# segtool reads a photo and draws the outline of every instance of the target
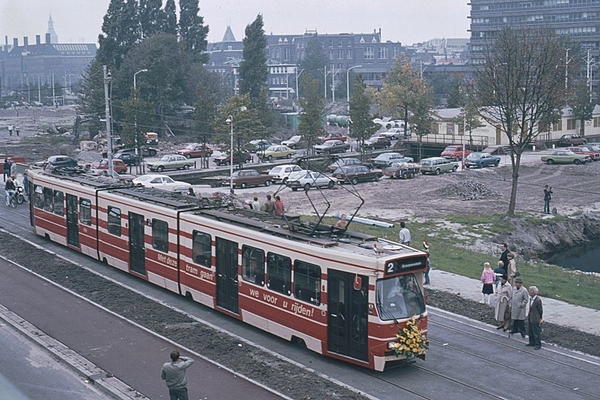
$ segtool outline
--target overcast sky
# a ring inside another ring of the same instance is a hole
[[[468,38],[470,8],[467,0],[254,0],[200,0],[200,14],[210,29],[209,42],[221,41],[227,25],[231,26],[237,40],[243,39],[245,27],[253,21],[258,13],[262,13],[267,34],[300,34],[308,30],[316,30],[320,33],[369,33],[376,29],[382,29],[382,40],[411,44],[435,38]],[[35,35],[40,34],[43,39],[47,29],[48,15],[52,14],[55,30],[61,43],[72,42],[96,42],[101,29],[102,20],[110,0],[0,0],[0,32],[2,45],[7,34],[11,44],[14,37],[19,38],[19,44],[23,43],[23,36],[28,36],[30,43],[35,42]]]

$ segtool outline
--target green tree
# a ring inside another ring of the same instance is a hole
[[[489,46],[485,55],[484,64],[476,71],[474,88],[478,105],[483,108],[482,114],[492,125],[500,127],[507,138],[509,143],[512,168],[512,183],[508,214],[512,216],[515,212],[520,163],[522,154],[532,143],[551,119],[565,103],[565,86],[557,83],[565,81],[565,61],[566,47],[562,38],[549,31],[533,29],[517,29],[505,28],[500,33],[493,44]]]
[[[266,52],[267,41],[265,35],[263,27],[263,19],[260,13],[256,18],[254,22],[246,27],[245,31],[243,55],[243,60],[240,65],[239,69],[240,89],[240,94],[248,94],[251,102],[251,107],[263,109],[267,101],[267,86],[268,70]]]
[[[164,11],[161,9],[162,5],[162,0],[139,0],[139,20],[140,24],[141,38],[146,38],[158,33],[165,32],[163,31],[165,18]]]
[[[199,4],[198,0],[180,0],[179,4],[180,8],[179,23],[179,36],[184,43],[186,51],[192,56],[194,61],[204,63],[208,61],[207,57],[203,52],[207,47],[207,36],[209,31],[209,27],[204,25],[203,17],[199,15]]]
[[[225,122],[229,116],[233,116],[234,147],[237,151],[241,150],[250,140],[259,139],[263,139],[265,128],[261,121],[260,115],[257,109],[250,107],[251,103],[250,96],[246,94],[231,96],[219,109],[214,125],[216,134],[215,141],[225,143],[228,149],[230,142],[230,125]]]
[[[299,67],[304,70],[304,76],[309,75],[317,82],[318,88],[318,93],[324,93],[324,83],[323,74],[327,65],[329,64],[329,60],[324,52],[322,40],[316,34],[307,41],[304,56],[300,62]]]
[[[372,95],[369,91],[360,74],[355,77],[353,84],[353,94],[350,101],[349,111],[351,122],[349,130],[351,137],[355,138],[358,142],[362,157],[364,149],[364,141],[373,135],[379,128],[373,121],[373,116],[370,112],[371,106],[373,99]]]
[[[105,95],[104,90],[103,67],[99,60],[96,58],[89,64],[84,73],[80,82],[80,93],[77,100],[77,113],[80,115],[99,117],[105,114]]]
[[[164,9],[162,25],[162,31],[167,34],[177,35],[177,18],[175,0],[167,0]]]
[[[193,127],[194,131],[198,136],[200,142],[206,145],[210,141],[215,131],[215,123],[217,119],[219,102],[221,101],[222,87],[221,81],[219,75],[208,72],[204,67],[201,72],[201,76],[196,88],[196,97]],[[208,168],[208,159],[202,159],[203,167]]]
[[[592,100],[589,85],[586,79],[579,79],[579,80],[575,87],[575,93],[574,97],[570,103],[574,117],[580,122],[580,135],[585,137],[585,122],[591,120],[595,104]]]
[[[140,40],[139,20],[137,10],[137,2],[134,0],[111,0],[107,12],[104,17],[102,28],[102,33],[98,36],[99,48],[96,57],[102,65],[107,65],[110,69],[115,70],[119,69],[123,60],[127,54]]]
[[[303,111],[300,115],[300,118],[298,130],[300,134],[307,143],[307,147],[312,153],[313,146],[317,141],[317,137],[326,133],[323,127],[323,120],[324,110],[323,99],[319,92],[318,82],[312,76],[308,75],[301,80],[302,87],[301,92],[304,96],[300,98],[300,104]]]

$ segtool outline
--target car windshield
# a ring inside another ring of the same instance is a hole
[[[149,181],[154,178],[154,176],[144,175],[146,176],[141,176],[135,179],[138,182],[145,182]]]
[[[432,160],[423,160],[419,163],[422,165],[430,165],[432,164]]]
[[[174,181],[171,177],[165,176],[163,178],[163,183],[174,183],[177,181]]]
[[[459,150],[459,148],[455,146],[449,146],[445,148],[444,152],[450,152],[454,151]]]
[[[168,161],[170,160],[170,156],[166,155],[164,156],[159,160],[164,161]]]
[[[425,312],[425,306],[422,294],[416,278],[414,274],[378,280],[376,287],[376,299],[379,315],[382,320],[391,320],[396,319],[409,318],[415,315],[420,315]]]
[[[469,160],[475,160],[481,158],[481,154],[477,153],[473,153],[467,156],[468,161]]]

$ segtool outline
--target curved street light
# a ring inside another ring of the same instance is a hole
[[[233,157],[234,149],[233,150],[234,143],[234,139],[233,141],[234,136],[233,117],[232,115],[228,115],[228,116],[225,122],[230,125],[230,194],[232,195],[234,194],[233,181],[233,167],[234,155]]]
[[[346,82],[347,96],[348,108],[348,112],[350,109],[350,93],[349,76],[349,72],[353,69],[362,67],[362,65],[354,65],[356,66],[349,67],[346,72],[347,77]]]

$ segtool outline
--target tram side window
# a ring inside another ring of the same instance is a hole
[[[245,281],[248,281],[258,285],[264,285],[264,251],[248,246],[242,246],[242,276]]]
[[[282,294],[290,295],[291,291],[291,258],[269,252],[267,256],[267,274],[268,276],[267,287]]]
[[[197,231],[193,231],[193,242],[192,255],[194,263],[208,267],[212,266],[211,265],[211,236],[207,234]]]
[[[83,224],[87,225],[91,225],[92,218],[91,217],[91,201],[88,199],[80,198],[80,222]]]
[[[43,189],[42,187],[38,185],[34,185],[34,204],[36,208],[43,208],[44,200]]]
[[[168,222],[156,219],[152,219],[152,244],[154,249],[164,252],[168,252],[168,245],[169,241],[168,234]]]
[[[116,207],[108,206],[108,231],[109,233],[117,236],[121,236],[121,210]]]
[[[64,214],[64,193],[61,191],[55,191],[54,194],[54,213],[58,215],[63,216]]]
[[[54,199],[53,194],[53,190],[50,188],[44,188],[43,191],[44,200],[43,201],[43,206],[44,210],[49,212],[53,212],[54,205],[53,202]]]
[[[294,295],[297,299],[311,303],[316,305],[320,305],[320,298],[321,294],[320,290],[321,282],[321,269],[319,266],[301,261],[296,260],[294,263]]]

